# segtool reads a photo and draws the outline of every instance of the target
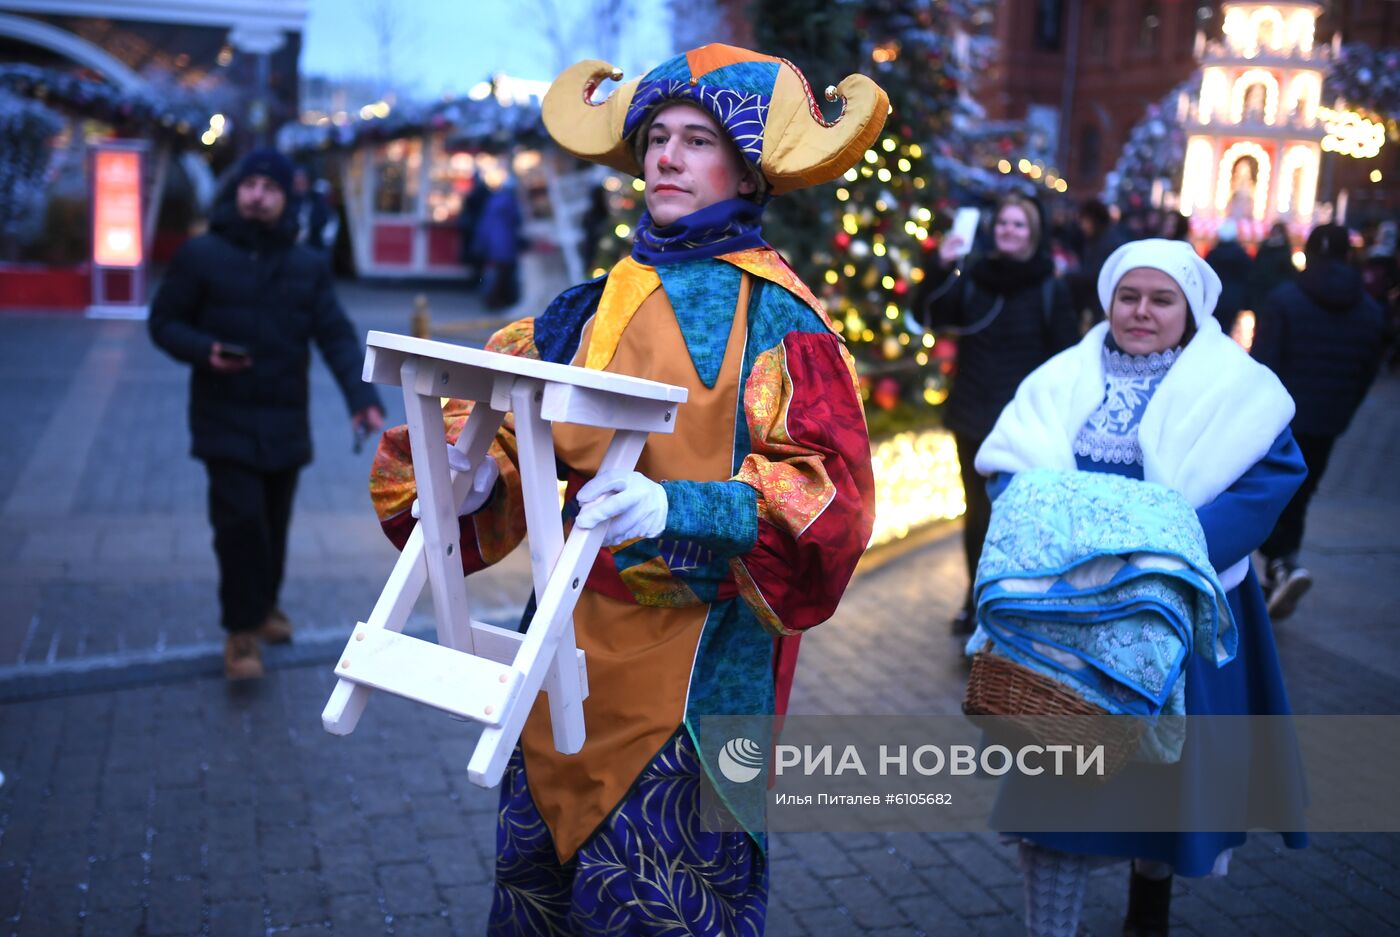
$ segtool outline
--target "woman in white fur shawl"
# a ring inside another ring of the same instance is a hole
[[[1185,669],[1187,715],[1287,715],[1290,711],[1263,595],[1249,560],[1307,473],[1289,429],[1294,403],[1275,376],[1224,335],[1212,314],[1222,286],[1214,271],[1184,242],[1152,239],[1125,244],[1109,257],[1098,280],[1098,293],[1109,317],[1073,346],[1027,376],[977,455],[976,466],[995,495],[1017,471],[1038,467],[1115,473],[1166,485],[1182,493],[1197,512],[1239,631],[1238,656],[1220,669],[1196,654]],[[1166,934],[1172,873],[1197,876],[1224,872],[1231,850],[1245,841],[1245,833],[1065,833],[1027,833],[1021,838],[1022,864],[1026,876],[1028,933],[1051,935],[1075,933],[1088,867],[1107,856],[1134,859],[1125,935]],[[1224,795],[1246,797],[1249,776],[1267,772],[1279,785],[1302,784],[1296,763],[1262,765],[1242,755],[1240,788]],[[1131,787],[1134,765],[1098,796]],[[1288,847],[1306,846],[1305,835],[1285,833]],[[1222,797],[1218,789],[1199,796]]]

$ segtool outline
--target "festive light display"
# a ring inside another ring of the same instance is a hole
[[[1317,115],[1327,134],[1323,139],[1321,145],[1322,150],[1361,159],[1370,158],[1378,155],[1386,139],[1385,127],[1380,123],[1367,119],[1355,111],[1337,110],[1330,108],[1317,108]]]
[[[1179,171],[1177,208],[1192,219],[1193,237],[1207,240],[1226,216],[1240,221],[1240,235],[1247,241],[1262,237],[1277,217],[1303,230],[1314,222],[1322,152],[1334,152],[1363,159],[1377,156],[1388,134],[1400,137],[1400,50],[1372,50],[1362,46],[1343,46],[1335,56],[1331,47],[1313,44],[1318,5],[1225,2],[1224,40],[1200,48],[1201,67],[1197,75],[1153,106],[1132,131],[1120,160],[1106,180],[1104,197],[1126,206],[1140,206],[1154,193],[1170,188]],[[1347,99],[1331,109],[1321,105],[1325,93]]]
[[[1320,106],[1327,49],[1314,48],[1314,21],[1321,8],[1315,4],[1224,3],[1224,43],[1211,43],[1203,49],[1199,93],[1181,121],[1188,135],[1182,164],[1179,209],[1192,218],[1191,232],[1197,240],[1209,240],[1222,220],[1236,220],[1242,241],[1258,240],[1277,217],[1301,227],[1312,225],[1324,139],[1323,115],[1330,112]],[[1339,123],[1333,145],[1356,147],[1359,135]]]
[[[889,543],[907,536],[910,531],[934,521],[959,517],[965,512],[966,506],[960,478],[956,449],[952,435],[944,430],[903,431],[873,446],[872,456],[876,493],[876,519],[870,546]]]

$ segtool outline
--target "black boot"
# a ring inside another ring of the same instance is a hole
[[[976,627],[976,616],[975,605],[970,590],[961,608],[952,618],[950,624],[951,634],[956,637],[964,637],[972,634]]]
[[[1130,880],[1128,908],[1122,931],[1123,937],[1167,937],[1169,930],[1169,913],[1173,879],[1170,875],[1163,879],[1153,879],[1140,874],[1133,868]]]

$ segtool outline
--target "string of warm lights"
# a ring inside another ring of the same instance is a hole
[[[875,482],[876,518],[870,546],[876,546],[905,538],[911,530],[935,521],[959,517],[965,512],[966,504],[960,477],[956,449],[952,435],[945,430],[906,431],[879,442],[871,453]]]
[[[1051,189],[1059,193],[1065,193],[1068,189],[1068,185],[1055,168],[1047,168],[1041,161],[1032,161],[1026,158],[1022,158],[1014,166],[1015,170],[1030,179],[1044,184],[1046,188]],[[1009,159],[1002,158],[997,164],[997,170],[1003,174],[1010,174],[1013,170],[1013,165]]]

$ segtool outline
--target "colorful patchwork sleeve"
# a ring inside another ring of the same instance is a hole
[[[830,332],[792,332],[757,357],[744,387],[744,407],[749,428],[749,451],[732,482],[666,482],[671,507],[666,535],[744,547],[729,561],[741,594],[767,628],[777,634],[796,634],[831,617],[870,537],[874,518],[874,490],[868,437],[851,357]]]
[[[518,545],[525,533],[524,508],[512,414],[507,416],[489,450],[500,470],[500,478],[488,503],[472,515],[460,518],[460,541],[464,573],[475,572],[504,558]],[[406,424],[384,431],[370,473],[370,495],[386,535],[401,550],[417,522],[409,512],[417,493]],[[501,329],[487,342],[486,350],[526,357],[538,357],[533,340],[533,319],[522,319]],[[443,415],[447,441],[452,444],[459,437],[473,403],[449,398],[444,404]]]

